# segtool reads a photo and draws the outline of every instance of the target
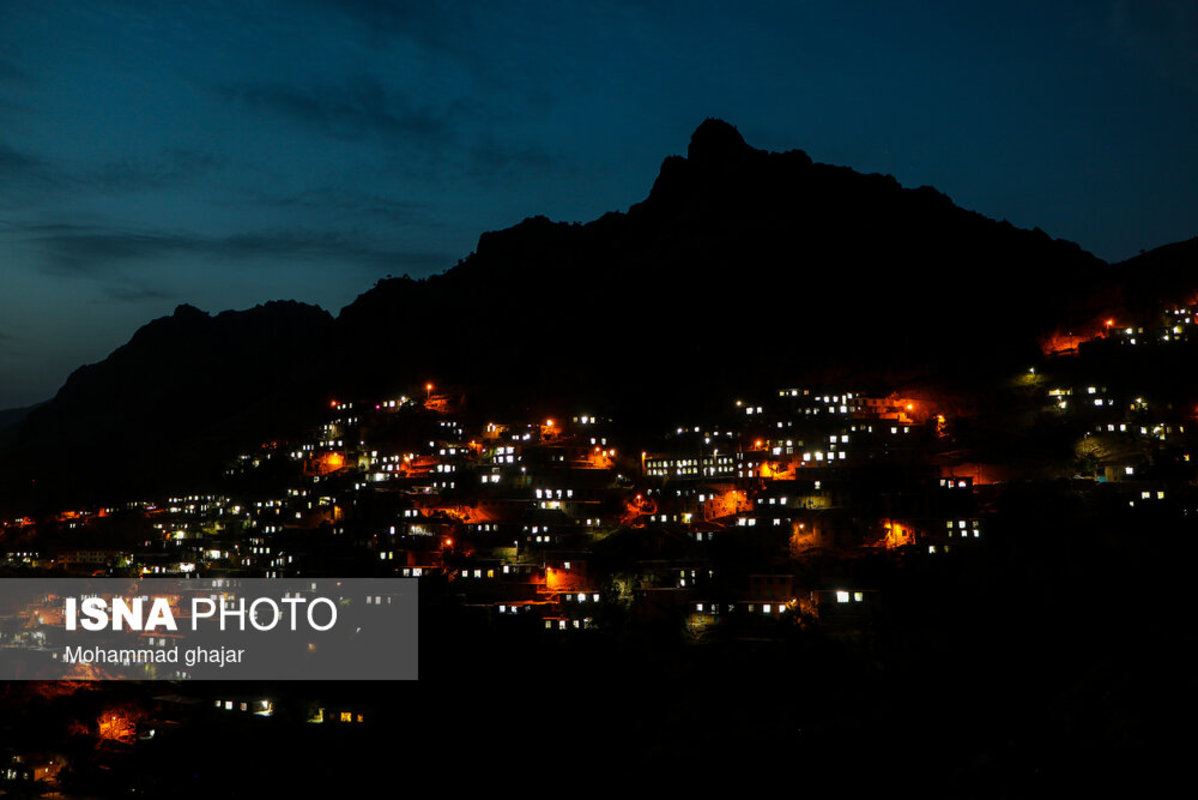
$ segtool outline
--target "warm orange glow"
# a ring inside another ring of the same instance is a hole
[[[431,392],[433,388],[434,388],[432,383],[426,383],[426,387],[425,385],[426,391],[427,391]]]
[[[445,538],[444,541],[444,547],[452,547],[454,543],[452,538]]]
[[[333,408],[337,408],[339,402],[335,400],[331,400],[330,403],[330,407]]]
[[[702,512],[704,520],[711,520],[729,516],[741,512],[752,510],[753,506],[744,492],[732,489],[720,492],[707,499],[702,506]]]
[[[345,456],[341,453],[335,452],[331,452],[315,457],[307,463],[305,470],[306,474],[315,475],[323,475],[331,473],[341,469],[346,465],[346,461]]]
[[[597,445],[593,452],[587,455],[586,462],[587,467],[594,469],[610,469],[612,466],[611,456],[614,456],[614,450],[610,454]]]
[[[545,423],[546,427],[553,427],[554,423],[553,419],[547,419]]]
[[[995,464],[984,464],[969,462],[955,463],[950,467],[946,466],[941,468],[939,477],[948,478],[972,478],[974,486],[989,484],[1006,480],[1011,480],[1014,476],[1011,470]]]
[[[821,535],[814,525],[810,530],[805,523],[792,523],[791,534],[789,541],[789,546],[792,553],[797,554],[819,548],[821,541]]]
[[[1113,327],[1114,323],[1114,319],[1107,319],[1105,322],[1106,327],[1111,328],[1109,327]]]
[[[795,465],[793,463],[781,462],[763,462],[759,469],[760,477],[773,480],[794,479],[793,469]]]
[[[64,696],[69,696],[82,689],[94,688],[94,685],[83,681],[73,680],[60,680],[33,683],[30,687],[31,691],[46,699],[52,699]]]
[[[917,544],[917,535],[914,529],[901,523],[889,520],[884,520],[884,526],[887,532],[882,544],[888,549],[896,549],[900,547]]]
[[[570,592],[589,589],[585,577],[567,570],[545,567],[545,590],[549,592]]]
[[[625,510],[621,517],[622,524],[635,524],[642,515],[652,515],[657,513],[657,502],[651,497],[646,498],[641,494],[637,494],[634,499],[625,503]],[[643,520],[642,522],[636,524],[643,524]]]
[[[1044,356],[1056,356],[1076,354],[1080,345],[1092,337],[1071,334],[1055,333],[1041,341],[1041,350]]]
[[[141,711],[132,707],[120,707],[106,709],[98,719],[97,735],[101,739],[125,743],[135,742],[137,721],[143,716]]]

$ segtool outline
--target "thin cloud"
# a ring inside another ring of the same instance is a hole
[[[4,171],[7,176],[17,172],[41,169],[44,163],[41,159],[0,142],[0,170]]]
[[[505,179],[513,174],[518,174],[523,177],[534,175],[539,177],[550,173],[561,172],[563,168],[563,161],[547,148],[531,144],[521,145],[506,144],[487,139],[469,149],[465,170],[468,176],[483,182]]]
[[[354,265],[376,271],[381,267],[401,268],[406,267],[431,268],[447,266],[452,261],[447,254],[375,246],[343,233],[281,230],[218,236],[205,236],[184,232],[142,232],[64,225],[39,227],[32,237],[43,251],[42,272],[61,277],[99,277],[119,275],[124,268],[158,262],[166,263],[184,257],[193,257],[216,263],[251,264],[255,262],[326,262],[332,265]]]
[[[170,147],[154,157],[139,161],[125,160],[107,162],[91,168],[68,168],[49,159],[0,143],[0,202],[9,207],[25,208],[58,200],[68,195],[77,196],[93,192],[109,195],[174,189],[201,179],[224,168],[228,159],[211,153]]]
[[[23,201],[26,205],[30,197],[54,188],[59,182],[57,172],[49,162],[37,156],[0,142],[0,175],[4,176],[0,182],[0,201]]]
[[[222,87],[220,91],[225,96],[250,108],[302,124],[333,138],[347,140],[375,137],[397,142],[415,139],[424,143],[447,143],[451,133],[450,112],[419,104],[401,96],[373,77],[367,76],[347,80],[333,86],[318,87],[277,83],[246,83]]]
[[[438,224],[429,217],[429,207],[426,203],[398,200],[381,195],[334,187],[321,187],[297,192],[274,194],[256,191],[252,196],[253,201],[265,207],[351,215],[358,217],[373,217],[382,218],[394,224],[419,224],[426,226]]]
[[[176,294],[168,292],[146,285],[141,286],[121,285],[106,285],[103,290],[107,298],[118,302],[127,303],[154,302],[178,298]]]
[[[386,0],[312,0],[312,4],[319,9],[338,15],[358,25],[360,30],[380,46],[385,46],[390,39],[401,37],[433,49],[453,54],[468,60],[478,55],[478,48],[466,46],[476,31],[474,20],[479,10],[478,4],[390,2]]]
[[[50,162],[39,156],[0,142],[0,208],[13,209],[26,209],[53,196],[62,186],[62,175]]]
[[[89,185],[106,193],[129,192],[174,188],[222,169],[227,164],[227,158],[212,153],[178,148],[171,148],[164,151],[156,158],[138,162],[126,160],[105,163],[95,170],[80,174],[77,179],[78,184]]]

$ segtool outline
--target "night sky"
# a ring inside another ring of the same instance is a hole
[[[1198,11],[1192,2],[737,2],[366,2],[362,0],[311,0],[165,3],[0,1],[0,409],[47,399],[79,364],[100,360],[145,322],[187,302],[212,312],[295,298],[336,311],[386,274],[423,276],[448,268],[472,250],[479,234],[540,213],[558,220],[585,221],[643,200],[665,155],[684,153],[690,133],[708,115],[727,119],[759,149],[805,149],[815,160],[892,174],[905,186],[933,185],[967,208],[1069,239],[1109,261],[1198,234]]]

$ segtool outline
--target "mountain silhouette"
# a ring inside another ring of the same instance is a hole
[[[325,395],[319,365],[334,319],[318,307],[292,302],[273,302],[240,312],[229,311],[213,316],[188,305],[179,306],[171,316],[153,320],[100,363],[77,368],[52,400],[32,410],[9,438],[1,464],[0,485],[10,506],[24,507],[135,498],[140,490],[154,491],[205,480],[237,446],[293,428],[311,416],[311,405]]]
[[[462,388],[474,407],[497,413],[591,410],[653,428],[779,385],[834,381],[856,386],[928,379],[975,386],[1035,356],[1039,338],[1070,317],[1081,317],[1126,274],[1067,242],[963,210],[934,188],[905,189],[893,178],[814,162],[800,149],[782,153],[755,150],[726,122],[708,118],[694,131],[685,156],[668,156],[644,201],[585,224],[554,222],[539,216],[480,237],[475,251],[442,275],[382,280],[333,317],[316,307],[281,302],[212,317],[188,306],[149,324],[103,362],[76,370],[54,399],[27,415],[3,453],[3,483],[10,505],[129,495],[214,475],[234,448],[282,434],[314,416],[329,397],[368,398],[433,382]]]
[[[1059,321],[1065,304],[1112,280],[1111,268],[1075,245],[967,212],[930,187],[903,190],[894,178],[815,163],[803,152],[771,153],[750,148],[730,124],[708,119],[693,134],[686,157],[667,157],[647,199],[623,213],[610,213],[586,225],[554,223],[540,216],[480,238],[476,251],[448,273],[423,281],[385,280],[342,311],[337,324],[346,349],[358,355],[352,374],[369,382],[379,358],[415,374],[442,375],[511,395],[562,401],[573,395],[609,399],[618,408],[636,408],[637,396],[692,403],[697,394],[720,396],[837,373],[859,376],[961,375],[1021,362],[1035,352],[1036,337]]]

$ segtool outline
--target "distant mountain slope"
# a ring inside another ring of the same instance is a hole
[[[287,302],[211,317],[189,307],[149,324],[103,362],[76,371],[51,403],[30,415],[2,463],[9,500],[134,493],[211,473],[233,442],[265,437],[302,418],[327,396],[368,396],[433,380],[486,395],[487,410],[571,410],[581,404],[653,426],[726,401],[734,395],[804,381],[836,378],[855,385],[925,376],[970,385],[1028,359],[1040,337],[1066,316],[1085,312],[1085,299],[1110,290],[1116,272],[1077,246],[960,209],[933,188],[903,189],[893,178],[815,163],[803,152],[770,153],[750,148],[729,124],[709,119],[694,132],[686,157],[668,157],[645,201],[586,224],[554,223],[540,216],[480,237],[476,251],[445,274],[418,281],[405,278],[382,281],[344,309],[336,320],[317,308]]]
[[[23,421],[28,415],[33,410],[38,406],[34,405],[20,408],[7,409],[0,411],[0,432]]]
[[[311,415],[313,403],[324,396],[326,353],[333,317],[317,307],[291,302],[274,302],[242,312],[225,312],[214,317],[190,306],[180,306],[173,315],[152,321],[100,363],[78,368],[51,401],[28,414],[3,460],[3,486],[10,500],[53,503],[134,496],[142,489],[158,489],[185,482],[205,481],[234,445],[287,429]]]
[[[4,453],[17,440],[20,425],[32,411],[42,404],[19,408],[7,409],[0,412],[0,453]]]
[[[1114,268],[1120,290],[1122,303],[1137,314],[1150,313],[1165,303],[1185,302],[1193,299],[1198,290],[1198,236],[1186,241],[1165,245],[1116,264]]]

